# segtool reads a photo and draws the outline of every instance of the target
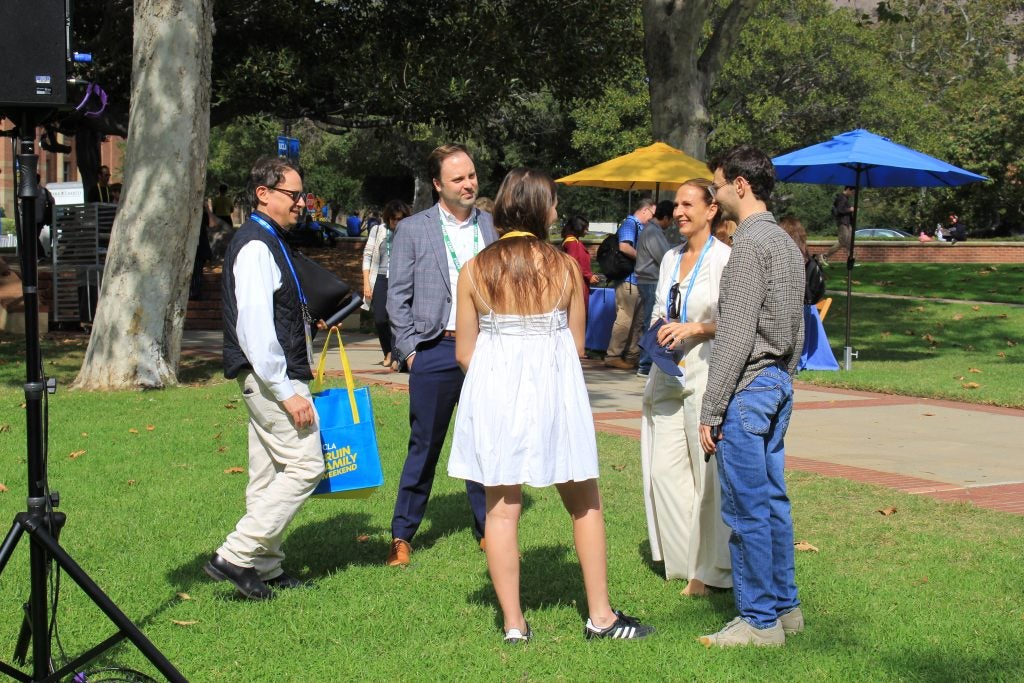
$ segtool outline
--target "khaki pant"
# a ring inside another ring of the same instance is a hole
[[[825,253],[825,258],[830,258],[837,250],[844,249],[848,254],[851,243],[852,235],[852,226],[848,224],[842,224],[838,226],[838,239]]]
[[[636,359],[639,355],[638,343],[643,331],[643,323],[640,306],[639,286],[624,281],[619,283],[615,288],[616,316],[606,354],[606,358],[622,357],[627,360]]]
[[[240,567],[253,567],[265,581],[282,574],[281,564],[284,557],[281,547],[285,529],[321,479],[324,471],[324,462],[319,435],[319,422],[297,431],[290,417],[271,392],[250,370],[237,377],[249,414],[248,436],[249,462],[245,514],[217,552],[225,560]],[[293,386],[298,394],[312,401],[308,385],[293,379]]]

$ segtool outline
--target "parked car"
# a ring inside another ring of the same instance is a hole
[[[857,229],[855,235],[857,239],[898,239],[915,238],[912,234],[901,230],[889,228],[864,228]]]

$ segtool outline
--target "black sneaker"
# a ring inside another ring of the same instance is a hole
[[[623,639],[642,639],[654,633],[655,629],[650,626],[640,623],[637,618],[628,616],[617,610],[612,611],[617,618],[613,624],[604,629],[598,629],[588,618],[584,635],[587,640],[600,638]]]

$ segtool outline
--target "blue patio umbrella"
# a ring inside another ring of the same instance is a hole
[[[854,186],[854,212],[851,217],[852,232],[847,261],[847,297],[844,366],[846,370],[850,369],[853,352],[850,345],[851,319],[852,270],[854,266],[854,245],[860,187],[947,187],[987,180],[985,176],[976,174],[899,144],[863,129],[858,129],[837,135],[827,141],[773,158],[778,181]]]

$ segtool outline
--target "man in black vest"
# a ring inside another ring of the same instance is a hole
[[[230,581],[247,599],[271,598],[274,589],[295,588],[303,584],[283,571],[281,544],[286,527],[323,476],[324,464],[319,436],[319,426],[308,383],[312,379],[309,334],[310,322],[303,293],[284,239],[284,230],[296,224],[305,207],[302,176],[298,167],[284,158],[258,159],[251,172],[248,191],[254,211],[242,225],[228,247],[223,267],[224,363],[226,378],[237,379],[248,410],[249,482],[246,491],[246,513],[204,569],[213,579]]]

